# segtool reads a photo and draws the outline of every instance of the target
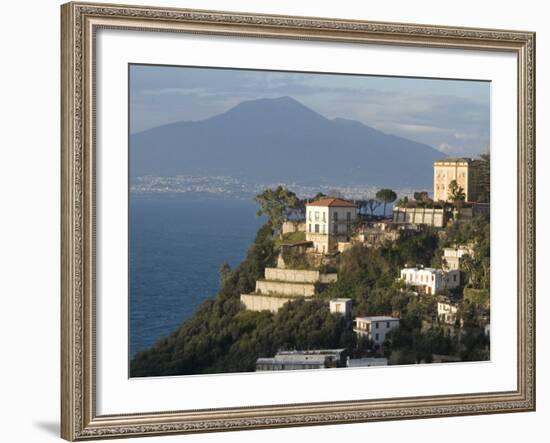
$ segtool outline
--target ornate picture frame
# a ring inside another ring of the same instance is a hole
[[[103,438],[205,432],[299,426],[529,411],[535,410],[535,35],[531,32],[447,27],[443,26],[370,22],[335,19],[261,15],[255,14],[99,4],[72,2],[61,7],[62,34],[61,47],[62,102],[61,129],[62,174],[61,181],[62,218],[61,371],[61,436],[70,441]],[[310,403],[138,413],[130,411],[117,415],[98,415],[96,411],[96,238],[95,95],[96,82],[95,61],[95,35],[100,28],[131,31],[170,32],[280,39],[453,49],[466,49],[511,53],[517,55],[518,174],[517,315],[517,390],[501,392],[485,392],[450,395]]]

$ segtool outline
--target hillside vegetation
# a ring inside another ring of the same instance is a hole
[[[280,349],[346,348],[351,356],[365,356],[370,344],[359,339],[341,316],[329,312],[328,299],[345,296],[353,299],[353,316],[380,314],[397,315],[401,318],[400,328],[390,335],[384,351],[394,364],[405,363],[430,362],[433,354],[453,355],[462,360],[480,360],[488,357],[488,340],[484,334],[481,320],[486,299],[477,291],[472,291],[462,310],[463,334],[460,340],[447,325],[440,325],[437,319],[435,297],[418,297],[397,281],[398,270],[404,266],[437,261],[442,248],[467,239],[474,242],[475,259],[467,258],[466,264],[472,269],[468,285],[483,290],[482,295],[488,291],[489,235],[488,220],[476,219],[472,221],[457,221],[445,236],[438,236],[437,231],[430,229],[404,234],[396,241],[374,249],[356,246],[338,256],[335,264],[339,279],[335,284],[319,287],[317,296],[311,301],[298,300],[287,304],[277,313],[245,311],[240,302],[240,294],[251,292],[266,266],[273,266],[279,251],[272,228],[268,223],[260,229],[243,262],[233,270],[224,265],[220,270],[220,289],[216,297],[202,304],[193,317],[185,321],[170,335],[160,340],[152,347],[137,354],[131,363],[131,377],[254,371],[256,358],[272,356]]]

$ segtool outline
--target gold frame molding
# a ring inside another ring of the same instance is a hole
[[[535,411],[535,34],[531,32],[356,21],[350,20],[147,7],[72,2],[61,6],[61,69],[62,85],[61,108],[62,171],[61,178],[61,263],[62,267],[61,284],[61,436],[70,441],[103,438],[252,429],[511,412]],[[180,32],[254,37],[468,49],[511,52],[517,55],[518,65],[518,388],[514,391],[441,396],[269,406],[98,416],[95,407],[95,221],[94,118],[95,114],[94,39],[96,30],[102,28],[170,32]]]

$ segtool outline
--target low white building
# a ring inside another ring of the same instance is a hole
[[[408,285],[416,287],[419,291],[430,295],[440,293],[447,289],[454,289],[460,286],[460,271],[456,270],[444,271],[441,269],[418,267],[408,268],[406,267],[401,270],[400,275],[400,279]]]
[[[444,248],[443,251],[442,261],[443,263],[443,269],[447,271],[452,270],[459,270],[460,264],[460,258],[467,254],[471,256],[474,254],[471,248],[466,246],[460,246],[458,247],[448,248]]]
[[[352,299],[348,298],[339,298],[330,300],[330,312],[343,315],[347,319],[351,319],[352,307]]]
[[[386,338],[386,336],[390,331],[399,327],[399,319],[394,317],[386,316],[367,316],[365,317],[357,317],[355,320],[355,326],[354,330],[358,336],[366,337],[374,342],[375,345],[382,345]]]
[[[458,305],[447,301],[438,301],[437,305],[437,309],[438,317],[443,323],[450,324],[455,324],[457,319],[458,309]]]
[[[343,347],[342,349],[330,349],[308,350],[302,351],[298,350],[290,351],[279,351],[273,358],[258,358],[256,362],[256,371],[273,371],[286,370],[317,369],[341,367],[346,367],[346,351]]]

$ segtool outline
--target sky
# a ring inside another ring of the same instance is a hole
[[[224,112],[244,101],[257,99],[290,96],[327,118],[344,118],[358,121],[386,133],[400,136],[429,145],[450,156],[475,157],[488,151],[490,143],[490,81],[428,79],[358,75],[305,73],[162,66],[148,65],[130,65],[130,133],[135,133],[164,124],[182,121],[200,121]]]

